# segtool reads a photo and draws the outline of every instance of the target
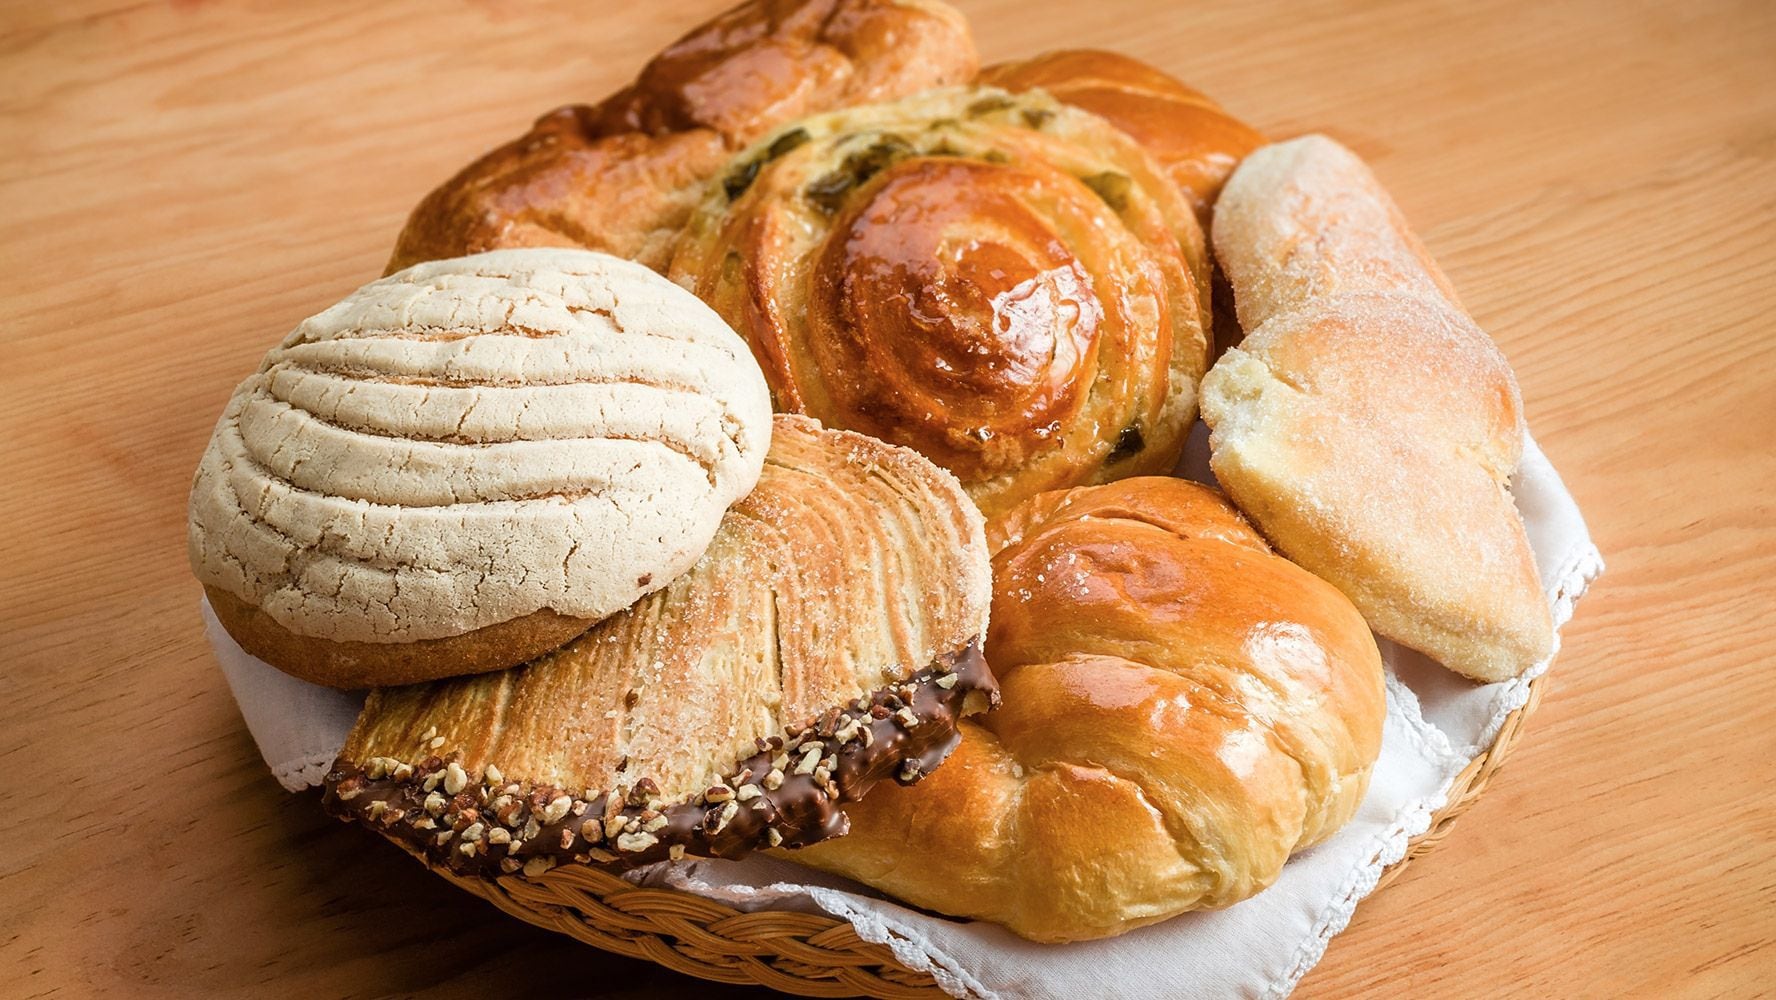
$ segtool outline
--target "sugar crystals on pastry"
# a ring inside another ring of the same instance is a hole
[[[766,386],[742,342],[702,302],[640,265],[585,251],[530,248],[429,263],[370,284],[296,327],[232,396],[201,461],[191,493],[188,538],[190,560],[222,624],[245,650],[298,677],[338,687],[368,687],[504,668],[546,652],[674,579],[700,557],[729,505],[751,489],[764,462],[771,422]]]

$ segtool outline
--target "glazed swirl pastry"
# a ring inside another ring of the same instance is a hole
[[[1052,942],[1105,937],[1192,909],[1230,905],[1270,885],[1290,855],[1327,837],[1350,818],[1363,796],[1380,747],[1385,706],[1382,666],[1374,641],[1357,610],[1334,588],[1272,552],[1228,502],[1213,490],[1175,478],[1144,478],[1038,496],[992,527],[994,598],[986,653],[1005,694],[1002,709],[964,724],[964,739],[949,762],[916,787],[886,790],[851,808],[851,835],[795,854],[794,860],[841,873],[927,909],[996,922],[1027,938]]]
[[[504,247],[571,246],[605,251],[664,269],[671,243],[708,181],[738,148],[785,121],[809,113],[893,98],[928,88],[965,82],[975,71],[978,59],[965,20],[942,0],[748,0],[691,31],[649,61],[634,83],[596,105],[570,105],[543,116],[526,135],[483,156],[426,197],[412,212],[387,267],[391,273],[414,263]]]
[[[1207,365],[1205,267],[1201,230],[1178,192],[1131,140],[1101,120],[1037,94],[1015,96],[991,90],[952,90],[804,120],[740,154],[693,218],[672,263],[671,276],[701,296],[750,341],[779,406],[917,449],[957,475],[988,517],[1041,490],[1171,469],[1195,410],[1197,381]]]
[[[344,688],[400,683],[510,666],[553,648],[687,570],[700,556],[729,505],[752,488],[764,461],[771,421],[766,388],[740,340],[697,299],[639,265],[586,251],[512,250],[423,265],[371,284],[296,327],[234,393],[203,457],[192,489],[188,534],[191,562],[221,621],[246,650],[303,678]]]
[[[847,432],[825,431],[807,417],[779,416],[759,486],[730,510],[708,551],[690,572],[548,657],[504,673],[373,692],[327,781],[326,807],[343,818],[360,820],[428,860],[462,873],[535,875],[569,861],[625,867],[683,854],[735,856],[756,848],[810,843],[846,831],[839,804],[861,797],[882,777],[912,781],[950,754],[961,715],[988,707],[996,690],[979,654],[991,589],[981,520],[952,477],[910,451]]]

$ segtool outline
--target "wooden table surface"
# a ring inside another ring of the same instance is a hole
[[[183,543],[186,492],[201,449],[231,388],[294,323],[378,274],[403,215],[423,191],[554,104],[603,96],[655,49],[720,5],[479,2],[88,2],[9,3],[0,23],[0,777],[10,820],[0,848],[0,994],[457,994],[748,995],[593,951],[503,917],[269,780],[204,645]],[[1584,508],[1611,568],[1570,625],[1551,691],[1510,765],[1441,849],[1362,907],[1299,996],[1745,996],[1776,989],[1776,398],[1776,4],[1748,3],[1303,3],[961,0],[988,60],[1074,44],[1118,48],[1176,72],[1276,136],[1323,128],[1368,157],[1518,371],[1533,428]]]

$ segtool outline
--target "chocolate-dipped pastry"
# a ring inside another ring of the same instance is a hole
[[[412,212],[387,267],[390,273],[421,261],[516,246],[570,246],[601,250],[663,269],[673,239],[710,179],[739,147],[799,115],[887,99],[968,80],[978,63],[965,19],[941,0],[748,0],[699,26],[655,56],[630,85],[597,105],[564,106],[540,118],[528,134],[485,155],[428,195]]]
[[[1172,469],[1195,411],[1197,381],[1207,365],[1207,265],[1201,229],[1181,195],[1139,145],[1103,121],[1039,94],[1014,96],[998,90],[951,90],[802,120],[738,156],[692,217],[669,274],[708,302],[749,340],[772,388],[775,405],[917,449],[958,476],[987,517],[1042,490]]]
[[[374,691],[326,782],[325,805],[335,816],[362,821],[433,864],[461,873],[534,875],[568,861],[622,868],[688,854],[730,858],[761,847],[809,845],[847,830],[839,804],[859,798],[885,776],[909,783],[940,764],[956,743],[959,718],[996,702],[997,688],[979,653],[991,588],[981,519],[953,478],[914,453],[857,434],[824,430],[807,417],[779,416],[760,484],[730,510],[701,561],[685,575],[556,652],[501,674]]]

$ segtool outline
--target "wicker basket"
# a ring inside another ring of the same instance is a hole
[[[825,915],[776,911],[742,912],[702,897],[667,889],[638,887],[606,872],[571,866],[549,872],[539,879],[505,878],[496,881],[444,876],[517,918],[611,952],[648,960],[685,974],[728,983],[759,984],[787,993],[821,997],[927,998],[944,996],[927,973],[905,969],[885,946],[861,940],[850,924]],[[1524,723],[1537,707],[1549,678],[1544,674],[1531,683],[1526,703],[1506,717],[1491,748],[1480,753],[1454,780],[1445,806],[1433,816],[1431,827],[1410,842],[1406,854],[1382,874],[1377,891],[1399,876],[1409,863],[1437,848],[1457,820],[1480,796],[1521,737]]]

